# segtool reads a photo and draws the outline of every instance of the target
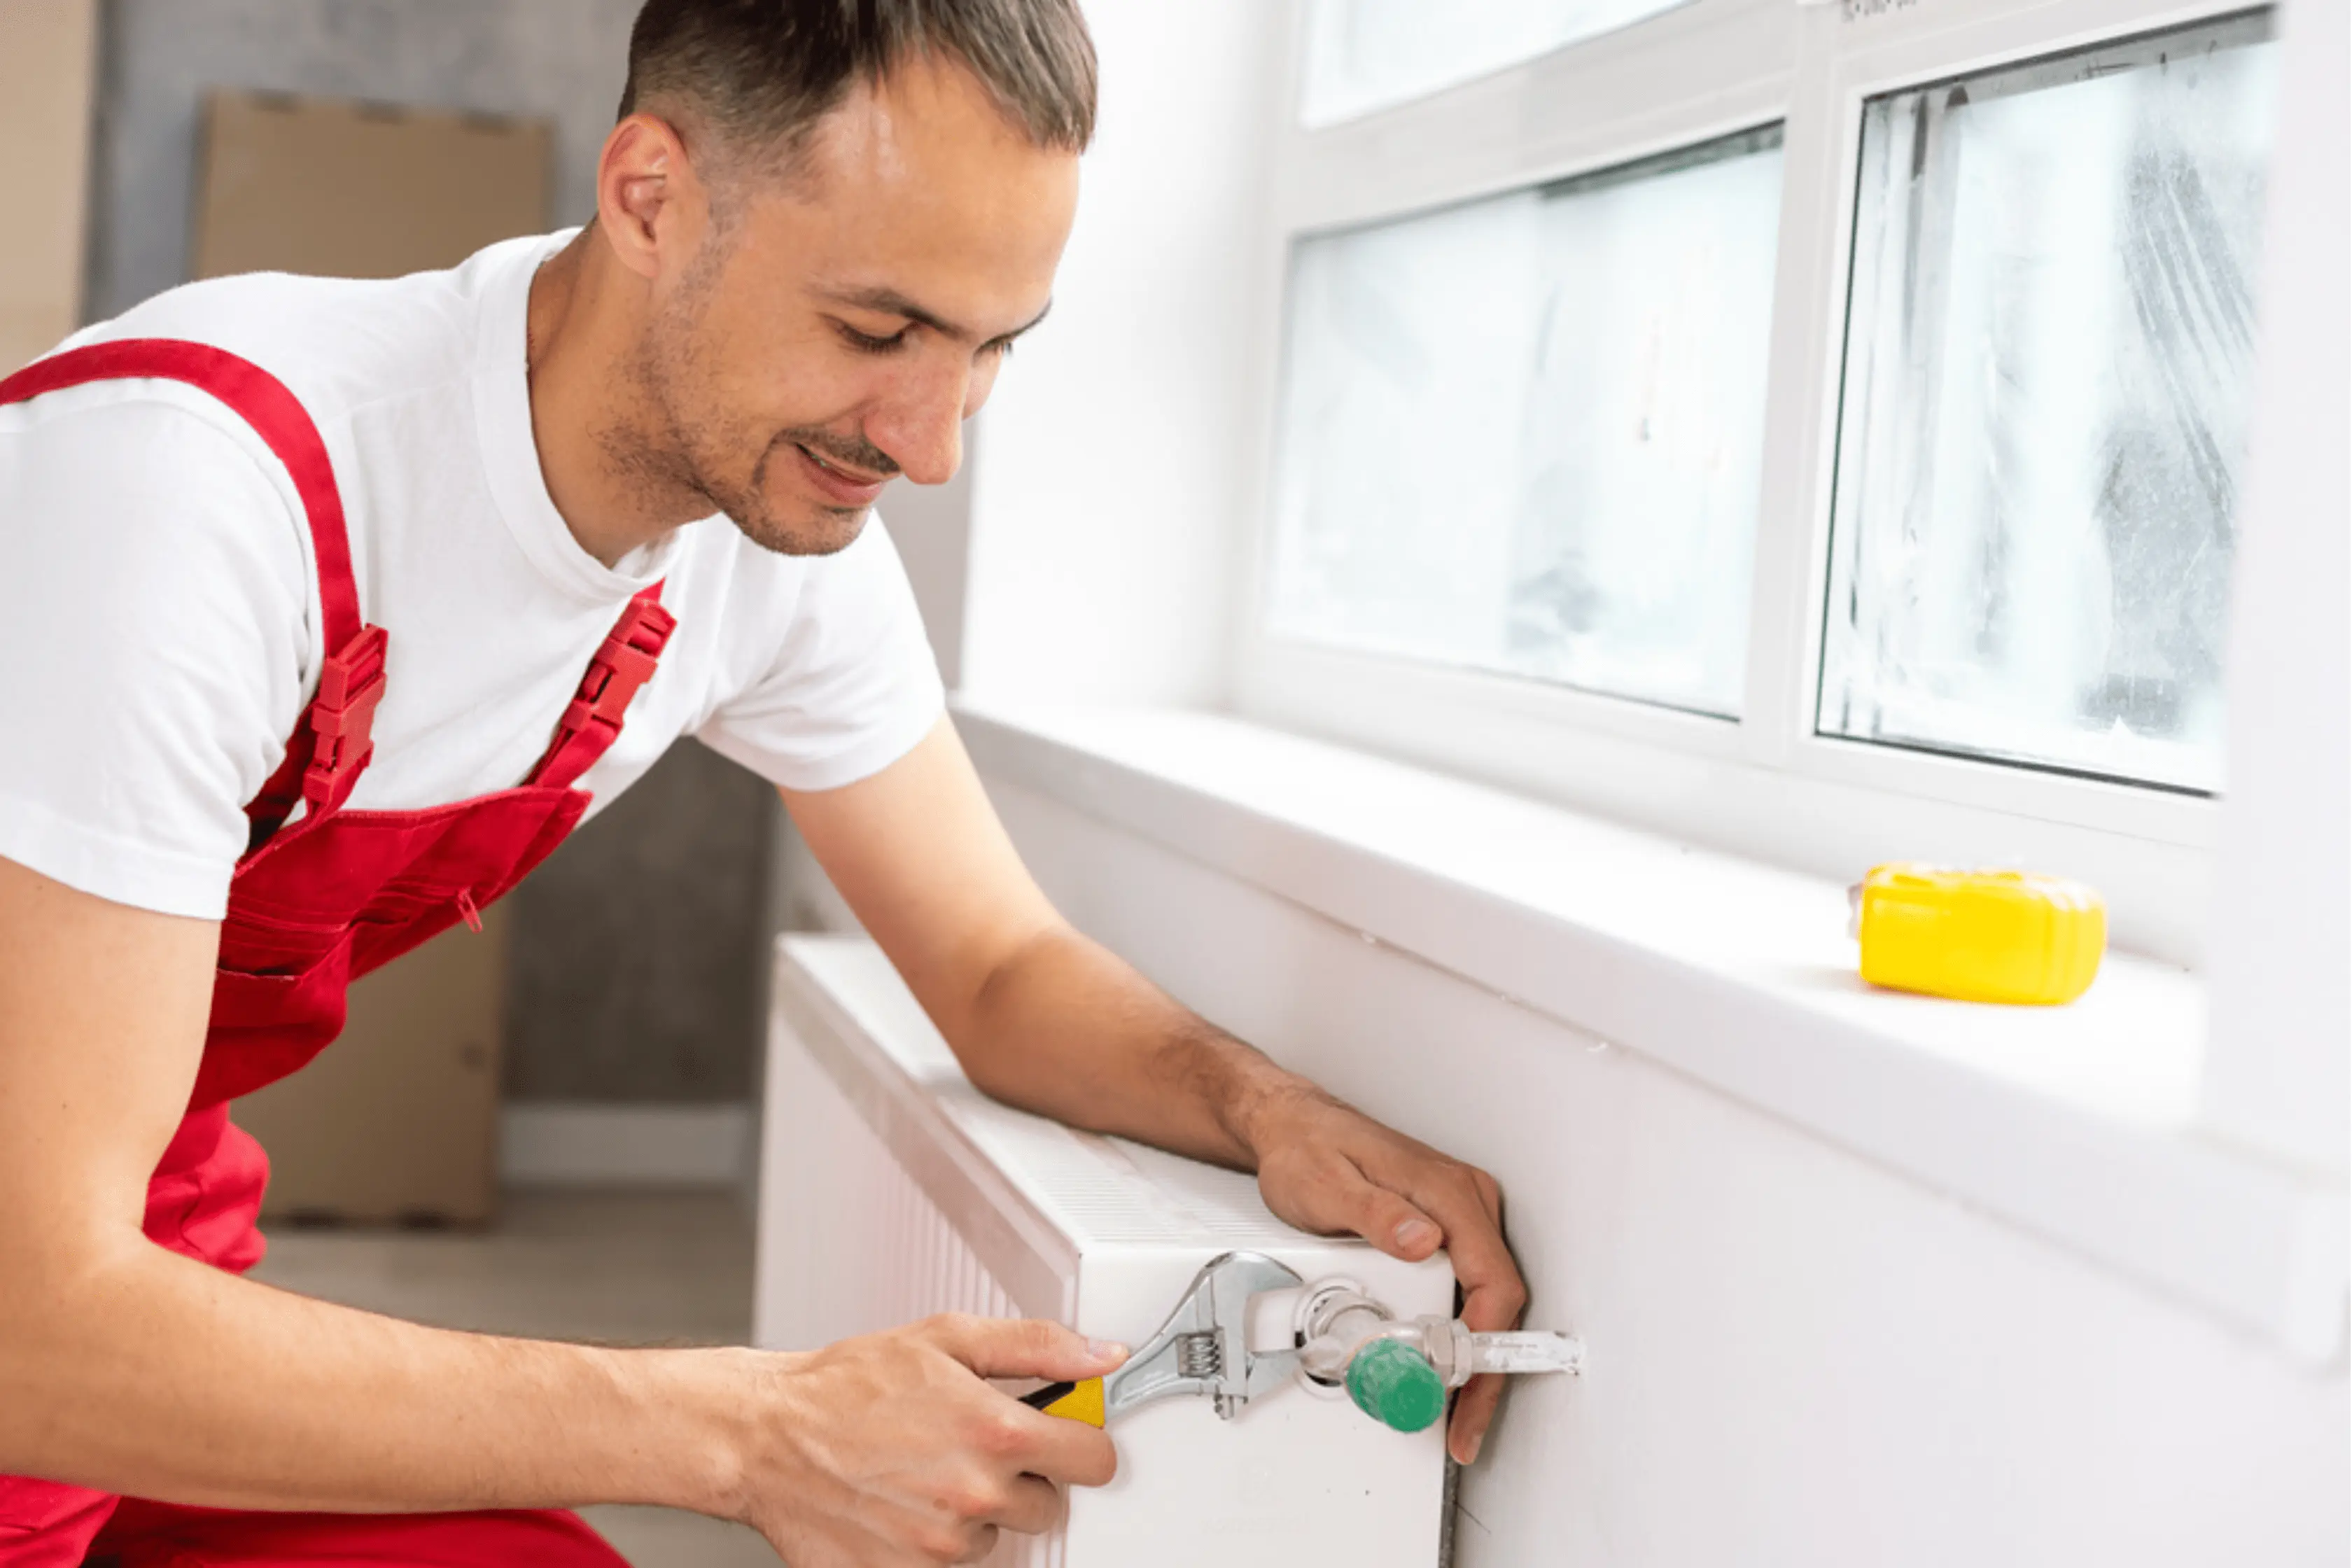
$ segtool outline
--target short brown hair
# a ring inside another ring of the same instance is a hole
[[[1097,58],[1076,0],[647,0],[634,23],[621,117],[657,105],[673,106],[696,129],[743,149],[772,150],[788,158],[800,151],[815,125],[858,85],[873,85],[911,57],[948,55],[970,68],[1031,142],[1041,148],[1083,152],[1093,133],[1097,95]]]

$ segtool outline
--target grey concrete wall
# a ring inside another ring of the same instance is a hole
[[[665,1101],[740,1100],[752,1096],[765,980],[765,948],[772,924],[769,882],[776,799],[765,783],[690,741],[677,745],[649,774],[578,832],[517,892],[509,976],[506,1089],[509,1100]]]
[[[561,223],[579,222],[593,209],[593,165],[625,81],[626,37],[638,0],[106,0],[85,312],[90,320],[110,316],[186,278],[199,102],[215,87],[268,89],[553,119],[559,127],[553,211]]]
[[[107,0],[101,17],[100,95],[93,161],[87,316],[106,317],[186,278],[200,100],[213,87],[258,89],[553,119],[559,128],[553,209],[559,223],[577,222],[593,211],[593,166],[625,80],[626,34],[638,0]],[[767,885],[775,805],[767,786],[696,745],[685,744],[568,844],[518,894],[511,938],[506,1081],[509,1098],[610,1101],[733,1101],[751,1095],[772,896]]]

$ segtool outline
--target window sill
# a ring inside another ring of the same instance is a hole
[[[967,742],[982,769],[1274,893],[1597,1037],[1641,1053],[2318,1363],[2341,1352],[2352,1259],[2344,1184],[2224,1144],[2200,1124],[2205,988],[2186,970],[2113,952],[2090,994],[2065,1009],[1994,1008],[1874,991],[1855,976],[1843,887],[1230,718],[1174,710],[1027,709],[961,701],[956,710]]]

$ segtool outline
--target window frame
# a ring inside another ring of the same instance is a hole
[[[1818,733],[1817,723],[1863,116],[1867,99],[2105,43],[2261,10],[2245,0],[1923,0],[1874,11],[1811,0],[1696,0],[1684,7],[1423,99],[1311,131],[1297,121],[1307,6],[1294,4],[1273,130],[1245,531],[1231,673],[1234,707],[1244,716],[1469,774],[1758,858],[1846,878],[1884,858],[2022,863],[2084,877],[2106,893],[2117,943],[2189,965],[2200,960],[2221,812],[2218,797]],[[1734,721],[1511,677],[1280,640],[1265,631],[1286,289],[1293,241],[1612,167],[1774,122],[1781,125],[1783,180],[1744,699]]]

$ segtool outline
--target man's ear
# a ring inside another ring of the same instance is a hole
[[[709,216],[707,192],[688,159],[682,139],[668,121],[642,111],[622,120],[606,137],[598,163],[598,229],[624,266],[650,281],[667,270],[677,271],[698,241]]]

